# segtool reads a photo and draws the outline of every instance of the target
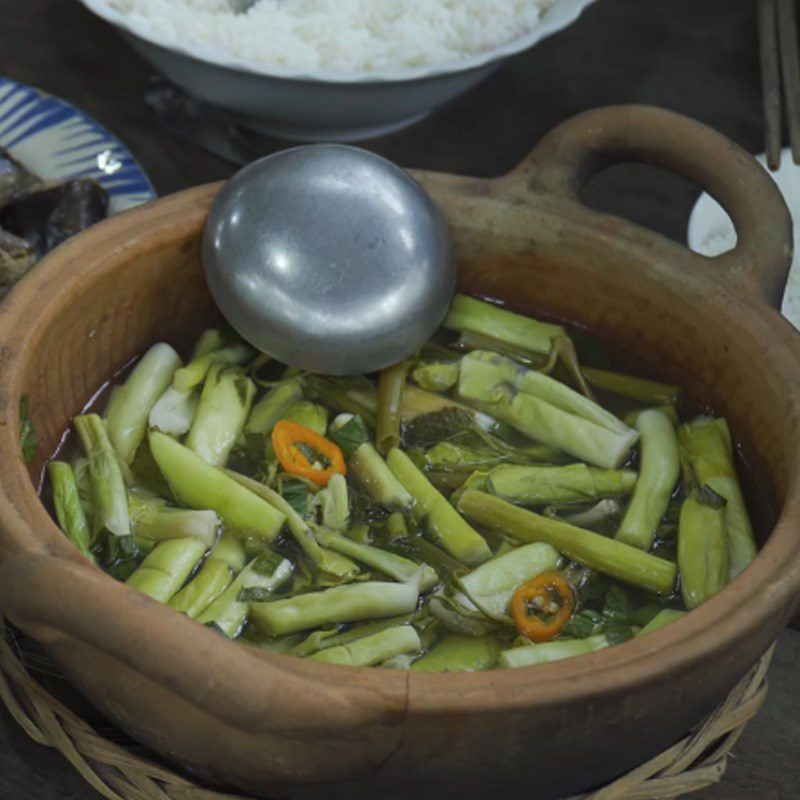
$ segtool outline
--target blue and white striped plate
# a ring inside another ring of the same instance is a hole
[[[155,198],[156,194],[146,174],[127,149],[111,133],[83,112],[64,101],[22,84],[0,77],[0,146],[42,180],[60,182],[79,177],[94,178],[109,194],[109,213],[114,214]]]

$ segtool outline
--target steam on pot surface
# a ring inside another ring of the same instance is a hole
[[[753,532],[736,472],[731,434],[724,419],[688,413],[679,387],[609,370],[606,353],[584,334],[514,313],[484,301],[458,294],[442,328],[412,359],[371,376],[335,378],[298,371],[258,354],[228,329],[207,329],[184,359],[167,343],[154,344],[110,395],[105,407],[72,420],[78,439],[49,464],[49,490],[58,524],[80,551],[120,580],[229,638],[258,648],[334,664],[445,672],[520,667],[589,653],[656,630],[705,602],[748,566],[757,553]]]

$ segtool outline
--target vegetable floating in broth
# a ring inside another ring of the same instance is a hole
[[[581,365],[574,338],[561,326],[537,321],[473,298],[457,296],[441,331],[414,357],[375,376],[335,378],[299,372],[258,355],[227,330],[206,330],[186,365],[168,344],[154,344],[111,395],[103,417],[92,412],[74,419],[81,449],[72,460],[48,465],[58,524],[81,552],[122,581],[224,635],[259,648],[333,664],[433,671],[471,671],[538,664],[588,653],[655,631],[711,598],[756,557],[754,535],[735,472],[731,437],[724,419],[679,419],[679,387]]]

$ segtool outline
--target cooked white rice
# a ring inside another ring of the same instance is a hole
[[[155,31],[185,45],[202,45],[224,55],[272,67],[302,70],[331,69],[352,72],[366,72],[403,67],[418,67],[452,62],[489,50],[524,35],[538,25],[542,12],[555,0],[257,0],[251,6],[247,0],[111,0],[111,6]]]

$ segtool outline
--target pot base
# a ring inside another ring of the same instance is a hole
[[[125,797],[138,797],[139,791],[136,787],[154,779],[172,797],[172,787],[184,793],[193,789],[211,800],[236,800],[231,794],[216,795],[206,787],[195,784],[188,778],[126,750],[115,740],[109,741],[76,716],[62,714],[60,702],[28,674],[18,654],[7,642],[11,634],[25,652],[25,640],[8,631],[0,617],[0,676],[9,683],[23,710],[44,705],[58,722],[61,733],[56,737],[49,731],[40,730],[33,720],[39,718],[39,714],[32,715],[31,721],[40,739],[72,760],[75,750],[92,765],[102,753],[107,770],[115,770],[114,763],[126,763],[125,771],[115,774],[114,791]],[[630,774],[624,777],[628,793],[636,791],[649,797],[671,797],[678,775],[694,792],[714,784],[725,770],[730,751],[739,738],[735,733],[742,730],[760,709],[767,694],[766,674],[775,648],[770,648],[759,662],[737,686],[724,703],[696,732],[673,747],[668,760],[663,753],[635,770],[638,775],[633,782]],[[333,797],[330,786],[309,795]],[[697,763],[690,755],[711,752],[712,756]],[[690,764],[673,775],[670,768],[679,763]],[[457,794],[462,798],[468,797],[470,792],[461,790]],[[591,794],[583,800],[594,800]],[[658,777],[668,772],[668,777]],[[280,791],[274,796],[284,796]]]

